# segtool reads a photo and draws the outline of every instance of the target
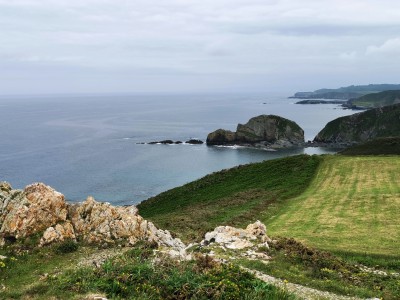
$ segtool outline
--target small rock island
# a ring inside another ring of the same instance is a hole
[[[274,149],[297,147],[304,146],[304,130],[299,125],[292,121],[276,115],[262,115],[252,118],[245,124],[238,124],[236,132],[228,131],[230,130],[219,129],[208,134],[207,139],[207,145],[240,145]]]

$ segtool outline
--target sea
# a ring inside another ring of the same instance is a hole
[[[115,205],[132,205],[170,189],[202,177],[210,173],[235,166],[303,153],[312,154],[334,153],[335,149],[313,148],[271,151],[238,147],[222,147],[184,144],[164,145],[151,145],[143,143],[168,139],[183,142],[193,138],[205,141],[208,133],[220,128],[234,131],[238,123],[245,123],[252,117],[264,114],[274,114],[293,120],[304,129],[306,141],[311,139],[330,121],[338,117],[355,113],[333,104],[307,105],[295,104],[296,99],[288,99],[286,95],[265,94],[132,95],[28,96],[0,96],[0,181],[7,181],[15,188],[22,188],[34,182],[43,182],[64,194],[67,200],[74,202],[85,200],[89,196],[93,196],[96,200],[109,202]]]

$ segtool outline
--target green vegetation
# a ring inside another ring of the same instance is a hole
[[[373,108],[391,105],[395,104],[400,103],[400,90],[390,90],[377,93],[368,94],[358,98],[349,100],[347,105],[350,107],[363,108]]]
[[[101,294],[110,299],[258,299],[282,299],[295,300],[296,298],[285,291],[264,283],[249,273],[232,264],[221,264],[212,260],[207,256],[199,256],[194,260],[186,262],[179,262],[166,257],[155,256],[151,245],[143,243],[134,248],[107,260],[98,267],[91,266],[76,268],[72,268],[72,263],[65,269],[55,268],[47,273],[39,273],[30,262],[35,260],[41,255],[47,256],[47,260],[42,260],[42,265],[49,265],[50,261],[65,261],[70,260],[75,263],[78,258],[49,252],[48,249],[41,249],[28,256],[18,255],[6,260],[0,274],[1,283],[7,288],[0,294],[0,299],[81,299],[90,294]],[[23,278],[26,273],[34,273],[35,278],[30,280],[29,285],[25,286],[15,281],[18,271]]]
[[[81,299],[90,294],[101,294],[113,299],[296,299],[286,291],[269,285],[239,267],[243,266],[295,283],[338,294],[366,298],[381,297],[386,300],[400,299],[400,256],[399,252],[400,226],[398,215],[400,208],[400,160],[398,156],[356,156],[334,155],[314,156],[301,155],[246,165],[208,175],[201,179],[163,193],[140,204],[140,214],[154,222],[161,228],[170,230],[186,241],[200,240],[204,233],[220,225],[244,226],[258,219],[267,225],[268,235],[276,240],[269,243],[270,247],[255,245],[253,251],[265,253],[272,258],[267,264],[244,256],[241,250],[194,246],[194,260],[181,262],[173,260],[154,250],[152,244],[142,243],[131,249],[121,248],[98,249],[69,241],[50,247],[36,248],[38,235],[28,239],[23,243],[12,244],[0,250],[0,269],[0,299]],[[222,264],[202,255],[210,251],[231,263]],[[400,141],[394,139],[385,139],[381,153]],[[106,256],[106,260],[93,264],[93,258]],[[375,144],[366,144],[363,149],[372,150]]]
[[[397,276],[389,272],[378,274],[374,268],[361,268],[347,258],[343,259],[328,252],[317,250],[306,246],[293,239],[281,238],[276,244],[271,244],[271,248],[268,252],[273,258],[267,265],[259,261],[242,259],[240,263],[248,268],[260,271],[274,276],[280,278],[284,278],[290,282],[294,282],[321,290],[329,291],[336,294],[349,295],[353,295],[364,298],[370,298],[381,297],[386,300],[393,299],[399,299],[400,295],[400,282]],[[400,268],[400,259],[395,266],[391,266]]]
[[[353,157],[340,155],[312,157],[304,155],[250,165],[210,175],[200,180],[162,194],[145,203],[145,212],[150,219],[162,224],[164,228],[170,229],[189,239],[213,226],[237,223],[245,225],[258,219],[265,223],[270,236],[294,238],[309,246],[301,247],[295,242],[297,250],[288,255],[288,247],[274,247],[273,252],[266,252],[274,257],[268,265],[259,262],[242,259],[241,264],[290,281],[341,294],[349,294],[364,297],[382,296],[386,299],[398,299],[400,295],[400,279],[394,275],[383,276],[372,272],[376,269],[391,274],[400,270],[399,242],[400,238],[400,223],[398,217],[400,206],[400,159],[396,156],[375,156]],[[367,266],[372,269],[368,272],[355,267],[357,263]],[[165,201],[173,201],[175,207],[169,211]],[[253,201],[264,204],[252,206]],[[246,207],[248,212],[242,211],[240,207]],[[308,247],[314,247],[322,250],[312,250]],[[157,208],[158,212],[147,213]],[[226,194],[222,189],[226,185]],[[323,250],[336,255],[327,254]]]
[[[400,224],[397,213],[400,209],[400,159],[395,156],[354,157],[336,156],[307,156],[302,155],[243,166],[209,175],[199,180],[169,191],[142,203],[139,207],[141,214],[153,221],[159,226],[170,230],[187,240],[199,239],[203,233],[219,225],[244,226],[258,219],[266,224],[270,234],[296,238],[316,247],[334,251],[348,251],[377,254],[398,255],[400,235]]]
[[[386,138],[379,138],[365,143],[350,147],[339,152],[338,154],[355,156],[356,155],[400,155],[400,137],[388,137]]]
[[[325,156],[316,176],[307,190],[301,195],[289,201],[273,219],[265,220],[270,233],[274,235],[281,235],[298,239],[318,248],[329,250],[351,251],[362,253],[383,254],[396,256],[399,254],[400,226],[397,213],[400,208],[400,182],[399,178],[400,160],[397,156],[361,157]]]
[[[381,137],[394,137],[400,135],[400,124],[399,120],[400,116],[400,104],[388,106],[372,109],[364,112],[348,116],[338,118],[328,123],[318,134],[313,141],[319,142],[334,143],[345,143],[364,142]]]
[[[141,203],[138,207],[141,215],[155,222],[158,227],[168,229],[185,240],[197,240],[203,236],[205,232],[213,230],[216,226],[223,225],[244,226],[257,219],[266,220],[278,213],[288,200],[302,194],[311,182],[321,160],[320,156],[311,156],[301,155],[271,161],[241,166],[209,175],[201,179],[163,193],[155,197]]]

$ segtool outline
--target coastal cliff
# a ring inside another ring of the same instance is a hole
[[[236,132],[220,129],[210,133],[207,137],[207,145],[249,145],[263,147],[280,148],[300,146],[304,144],[304,132],[302,128],[293,121],[274,115],[261,115],[250,119],[246,124],[238,124]]]
[[[389,106],[387,106],[370,110],[352,115],[338,118],[328,123],[317,135],[314,139],[314,142],[318,143],[337,144],[354,144],[368,141],[382,137],[400,136],[400,104]]]

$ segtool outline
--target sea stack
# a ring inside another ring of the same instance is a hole
[[[220,129],[210,133],[207,138],[207,145],[247,145],[251,146],[273,148],[275,149],[302,146],[304,145],[304,130],[299,125],[292,121],[275,115],[262,115],[252,118],[245,124],[238,124],[236,132]]]

